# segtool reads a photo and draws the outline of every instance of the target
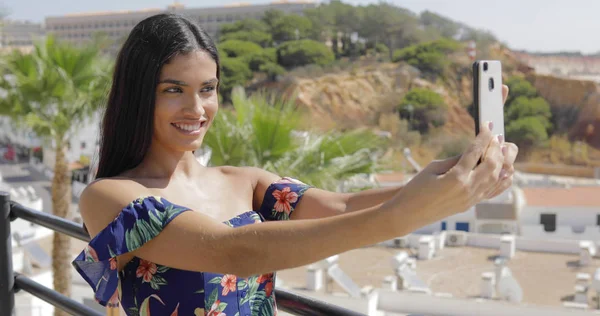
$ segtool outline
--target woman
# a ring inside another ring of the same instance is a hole
[[[103,305],[116,305],[119,300],[128,314],[177,315],[274,315],[276,310],[273,288],[275,277],[273,271],[306,265],[339,253],[405,235],[419,227],[464,210],[485,198],[497,195],[511,185],[517,147],[493,136],[489,126],[484,125],[469,150],[459,157],[431,163],[408,184],[402,188],[368,190],[360,193],[342,194],[312,188],[294,179],[282,177],[257,168],[218,167],[208,168],[199,164],[192,152],[201,146],[204,135],[216,116],[218,107],[219,59],[214,43],[200,27],[188,19],[173,14],[162,14],[145,19],[134,28],[118,56],[103,126],[97,180],[86,188],[80,197],[80,211],[92,240],[72,264],[94,289],[96,298]]]

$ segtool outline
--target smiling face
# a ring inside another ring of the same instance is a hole
[[[199,50],[184,54],[178,55],[162,67],[156,91],[153,142],[170,149],[177,151],[190,151],[197,150],[200,146],[208,128],[214,119],[218,110],[217,77],[217,65],[208,53]]]

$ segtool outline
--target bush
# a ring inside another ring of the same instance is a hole
[[[224,53],[224,57],[225,56],[233,58],[246,56],[254,53],[261,52],[262,48],[258,44],[251,42],[247,41],[235,40],[229,40],[224,42],[223,42],[218,45],[218,50],[223,53]]]
[[[414,45],[395,51],[393,57],[393,62],[398,62],[403,61],[417,68],[423,72],[423,74],[431,78],[434,78],[443,74],[443,73],[450,63],[447,55],[457,50],[460,46],[457,42],[447,39],[441,39],[435,41]]]
[[[229,101],[230,99],[231,90],[236,86],[244,86],[248,80],[252,78],[252,72],[248,66],[249,65],[240,58],[229,58],[225,57],[221,59],[221,78],[220,89],[224,100]]]
[[[540,97],[530,98],[523,96],[519,96],[513,101],[508,109],[506,114],[506,118],[511,121],[530,116],[534,116],[538,117],[544,121],[544,125],[548,128],[550,127],[550,119],[552,115],[551,113],[550,106],[546,100]]]
[[[275,63],[265,63],[260,66],[259,71],[262,72],[266,73],[271,81],[275,81],[277,77],[277,76],[281,75],[285,73],[285,69],[279,65]]]
[[[538,95],[536,89],[530,82],[525,79],[521,77],[513,76],[504,83],[509,87],[510,91],[506,104],[510,104],[516,99],[521,96],[525,97],[530,98],[536,97]]]
[[[435,92],[429,89],[420,88],[416,88],[409,91],[404,97],[398,107],[401,118],[409,120],[412,129],[415,129],[422,133],[428,132],[430,126],[437,127],[442,126],[446,122],[447,106],[443,98]],[[410,108],[412,105],[412,114]]]
[[[255,52],[245,56],[244,57],[245,62],[247,62],[249,66],[252,71],[259,71],[260,67],[265,64],[272,63],[276,63],[277,59],[276,53],[276,49],[272,48],[267,48],[269,49],[264,49],[260,51]]]
[[[225,42],[233,40],[236,40],[255,43],[263,47],[271,46],[272,42],[272,38],[271,34],[255,30],[243,30],[239,31],[225,34],[220,37],[220,42]]]
[[[292,41],[286,42],[280,45],[277,50],[278,58],[278,62],[282,67],[291,68],[311,64],[315,64],[323,66],[331,63],[334,61],[335,57],[332,51],[325,44],[315,41],[306,39],[304,40]]]
[[[507,140],[514,142],[520,147],[527,148],[547,140],[548,136],[544,122],[540,117],[530,116],[511,121],[506,128],[506,134]]]

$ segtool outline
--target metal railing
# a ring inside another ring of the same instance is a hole
[[[55,306],[74,315],[91,316],[102,316],[102,314],[86,306],[13,271],[12,262],[11,229],[10,222],[19,218],[84,241],[89,242],[90,238],[81,225],[71,221],[46,213],[28,208],[10,200],[9,194],[5,192],[0,192],[0,212],[1,216],[0,231],[0,237],[3,238],[0,242],[0,315],[13,315],[15,304],[14,294],[21,289]],[[349,310],[336,305],[314,299],[281,289],[275,289],[277,305],[280,310],[296,315],[327,316],[365,316],[364,314]]]

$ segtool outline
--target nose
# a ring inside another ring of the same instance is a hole
[[[193,101],[192,99],[191,105],[189,108],[190,111],[193,111],[193,114],[196,115],[200,116],[204,116],[206,112],[204,106],[204,102],[206,102],[206,100],[201,97],[197,94],[194,94]]]

